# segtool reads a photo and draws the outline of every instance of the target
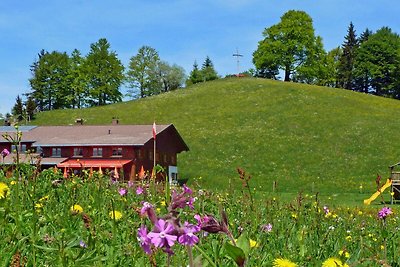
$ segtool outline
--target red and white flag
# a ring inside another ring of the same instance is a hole
[[[156,133],[157,135],[156,129],[156,125],[154,121],[152,130],[154,141],[156,138]]]

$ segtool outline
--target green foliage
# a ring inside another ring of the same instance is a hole
[[[24,107],[22,101],[22,100],[19,95],[18,95],[16,99],[16,102],[12,110],[12,112],[15,117],[18,121],[21,121],[23,119],[24,113]]]
[[[353,90],[355,82],[354,74],[355,62],[356,55],[358,47],[358,42],[356,34],[353,23],[351,22],[348,28],[347,36],[345,36],[345,40],[342,46],[342,51],[341,55],[339,59],[338,70],[338,83],[339,87],[351,90]]]
[[[70,80],[68,79],[69,69],[68,54],[55,51],[49,53],[42,50],[37,61],[31,66],[33,77],[29,80],[32,91],[29,96],[36,100],[38,110],[49,110],[61,108],[67,108],[71,106],[66,102],[67,91],[70,86]]]
[[[383,27],[374,34],[370,35],[367,40],[362,43],[358,51],[356,59],[356,76],[364,81],[364,87],[372,90],[374,94],[390,96],[398,98],[400,97],[399,83],[400,65],[400,38],[398,34],[392,32],[390,28],[386,27]]]
[[[161,249],[153,249],[151,255],[146,255],[140,246],[137,231],[143,225],[151,227],[150,220],[139,213],[144,201],[151,202],[158,218],[164,216],[169,208],[164,205],[163,185],[154,185],[156,194],[152,194],[145,180],[135,185],[145,189],[143,194],[137,195],[134,188],[125,183],[111,183],[108,177],[95,173],[90,178],[87,173],[80,177],[74,176],[64,179],[60,170],[49,169],[38,173],[35,167],[23,164],[7,179],[4,172],[0,170],[0,233],[2,237],[0,266],[9,266],[13,264],[31,266],[187,266],[195,262],[190,260],[191,255],[200,266],[270,266],[279,259],[296,263],[300,266],[320,266],[329,258],[336,258],[350,266],[397,266],[400,262],[398,254],[399,240],[397,216],[390,214],[381,220],[377,215],[380,207],[352,208],[335,205],[334,200],[321,200],[318,195],[299,195],[284,202],[279,194],[259,195],[258,189],[254,193],[258,195],[254,211],[248,208],[248,197],[237,191],[210,191],[200,187],[193,188],[194,206],[191,210],[185,208],[176,215],[180,220],[195,223],[195,219],[187,214],[213,215],[222,205],[227,212],[231,234],[235,242],[222,232],[205,234],[205,230],[196,234],[200,240],[189,254],[186,247],[176,243],[171,248],[175,254],[169,256]],[[128,190],[122,197],[119,192],[120,187]],[[394,206],[393,213],[399,212]],[[182,188],[171,188],[178,191]]]
[[[158,72],[159,72],[158,67],[160,60],[158,53],[154,48],[147,46],[143,46],[139,49],[138,54],[130,58],[129,68],[127,74],[127,78],[129,82],[129,86],[132,88],[136,88],[139,92],[138,91],[138,95],[142,98],[157,94],[161,91],[161,86],[159,77]],[[137,94],[135,91],[131,90],[128,93],[130,96],[136,98]]]
[[[186,83],[188,85],[196,84],[196,83],[215,80],[218,79],[218,75],[210,58],[207,56],[205,60],[202,65],[201,69],[198,68],[198,65],[196,61],[194,63],[193,68]]]
[[[122,98],[122,93],[118,90],[124,79],[124,67],[114,51],[110,51],[110,45],[106,39],[102,38],[97,42],[91,45],[91,49],[84,62],[83,65],[87,81],[88,88],[88,92],[91,97],[90,101],[91,105],[103,105],[110,103],[120,102]]]
[[[76,118],[84,118],[86,124],[110,124],[112,116],[118,117],[122,124],[152,124],[155,119],[158,124],[173,123],[189,147],[191,151],[178,155],[178,163],[181,178],[202,177],[199,181],[205,188],[239,188],[241,183],[229,183],[230,178],[236,176],[236,167],[242,167],[252,176],[252,187],[265,192],[272,192],[274,180],[278,186],[274,190],[282,193],[319,192],[324,196],[335,196],[335,200],[359,203],[376,189],[374,180],[377,172],[385,177],[388,173],[388,166],[399,161],[400,144],[394,141],[400,138],[400,126],[396,120],[400,116],[399,102],[392,100],[345,90],[253,78],[230,78],[199,84],[164,95],[101,107],[77,110],[59,110],[37,114],[37,118],[33,123],[39,125],[73,124]],[[364,194],[352,195],[359,192],[359,185],[364,185]]]
[[[290,10],[283,15],[279,23],[265,29],[263,33],[264,39],[259,42],[257,50],[253,54],[253,62],[257,69],[258,75],[262,74],[263,77],[274,78],[280,68],[285,74],[284,80],[289,81],[294,78],[291,75],[299,77],[296,79],[301,81],[316,77],[314,73],[319,71],[314,69],[321,66],[320,61],[324,56],[324,52],[321,39],[315,35],[311,17],[303,11]]]

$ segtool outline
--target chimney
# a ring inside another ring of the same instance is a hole
[[[112,120],[112,125],[118,125],[119,123],[119,122],[118,118],[113,117]]]

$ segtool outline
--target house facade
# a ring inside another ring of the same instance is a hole
[[[111,125],[84,125],[62,126],[32,126],[20,127],[21,139],[19,145],[14,145],[4,138],[4,134],[16,139],[16,129],[12,127],[0,127],[0,152],[4,149],[14,152],[18,149],[20,156],[20,160],[32,164],[39,160],[43,169],[56,166],[70,172],[78,173],[84,169],[88,169],[92,171],[111,172],[117,172],[120,179],[128,180],[134,180],[141,169],[151,171],[155,163],[162,166],[168,171],[169,177],[177,177],[177,154],[190,150],[173,124],[165,125],[157,125],[156,139],[153,138],[153,125],[126,125],[115,124]],[[2,159],[4,164],[13,164],[16,156],[12,154]]]

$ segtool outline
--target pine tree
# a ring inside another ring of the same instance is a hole
[[[218,75],[214,68],[213,64],[210,58],[207,56],[202,66],[201,72],[201,76],[203,81],[209,81],[213,80],[218,79]]]
[[[198,83],[203,81],[202,80],[201,73],[198,67],[197,61],[195,61],[193,65],[193,68],[189,75],[188,80],[187,78],[186,84],[187,86],[190,85]]]
[[[28,121],[31,121],[34,117],[35,112],[36,108],[36,104],[33,98],[32,97],[28,97],[27,102],[26,100],[25,107]]]
[[[342,54],[339,61],[338,72],[338,83],[339,87],[351,90],[355,89],[354,88],[354,63],[358,46],[358,42],[356,34],[353,23],[350,22],[347,35],[345,37],[345,41],[342,46]]]
[[[23,119],[24,112],[24,108],[23,105],[22,100],[19,95],[18,95],[16,99],[16,102],[13,108],[12,109],[12,113],[17,120],[20,121]]]

